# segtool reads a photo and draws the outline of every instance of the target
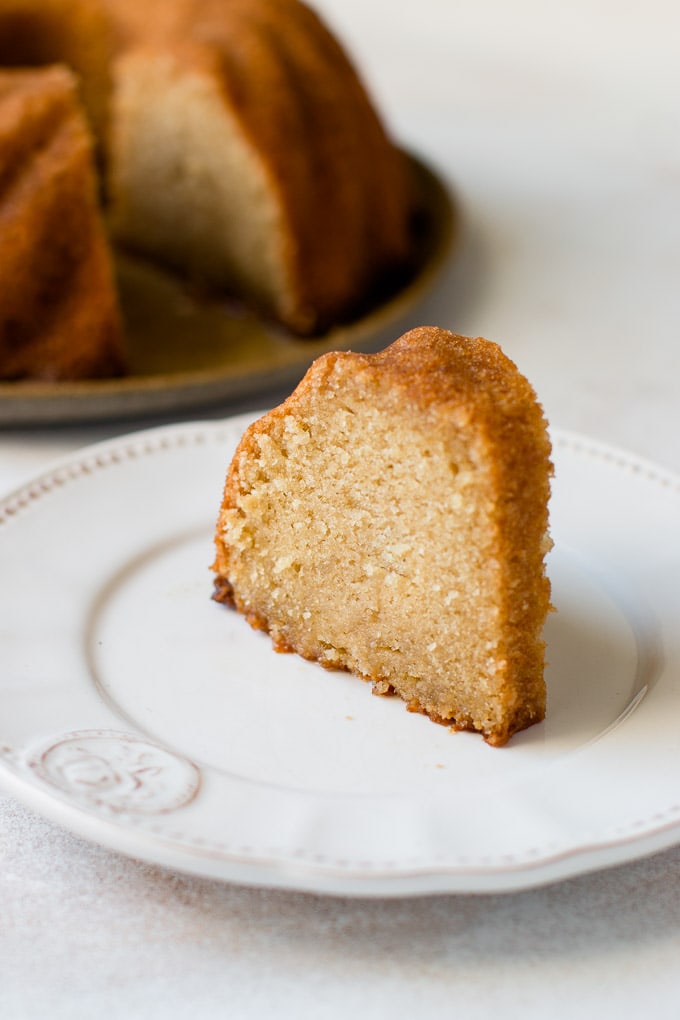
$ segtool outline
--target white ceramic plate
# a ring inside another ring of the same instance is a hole
[[[191,424],[158,429],[88,448],[0,503],[0,779],[8,791],[62,825],[118,851],[171,867],[226,880],[352,895],[408,895],[432,892],[513,890],[633,859],[680,841],[680,481],[662,470],[591,441],[556,431],[552,530],[556,545],[549,564],[556,608],[547,625],[549,718],[496,750],[471,733],[455,734],[405,710],[400,700],[372,698],[368,684],[273,650],[268,638],[210,599],[212,536],[226,466],[247,420],[240,417],[221,424]]]

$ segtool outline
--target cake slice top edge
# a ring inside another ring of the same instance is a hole
[[[343,369],[350,367],[357,373],[368,372],[376,379],[378,392],[383,386],[401,395],[405,408],[427,415],[444,416],[460,427],[472,426],[483,421],[486,431],[508,441],[512,432],[525,431],[531,434],[532,444],[540,439],[541,452],[549,457],[551,448],[546,419],[533,387],[499,344],[481,337],[468,337],[437,326],[419,326],[408,331],[384,349],[375,353],[344,351],[329,352],[315,359],[298,385],[284,401],[251,424],[242,440],[268,428],[271,417],[295,413],[312,391],[323,393],[344,386]]]

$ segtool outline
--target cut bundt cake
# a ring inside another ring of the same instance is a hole
[[[317,359],[290,398],[248,428],[229,467],[216,534],[216,598],[243,612],[252,626],[270,632],[277,649],[294,651],[325,666],[347,669],[372,682],[377,693],[397,692],[412,709],[457,729],[477,730],[494,746],[545,716],[543,624],[549,607],[550,588],[544,561],[547,550],[550,447],[544,416],[531,386],[496,344],[425,326],[409,332],[379,354],[332,353]]]
[[[0,71],[0,357],[0,379],[67,380],[119,374],[124,366],[122,331],[109,251],[98,207],[91,136],[79,104],[75,77],[65,68],[56,66],[39,70]]]
[[[231,295],[300,335],[317,333],[357,314],[403,280],[413,253],[414,187],[410,162],[390,141],[361,81],[336,39],[311,10],[298,0],[127,0],[0,0],[0,67],[29,69],[60,64],[70,67],[95,141],[100,193],[106,203],[106,223],[116,243],[173,269],[193,284]]]
[[[108,0],[120,45],[115,63],[109,186],[112,228],[119,242],[173,266],[195,280],[235,294],[300,334],[311,333],[352,314],[388,274],[403,270],[411,251],[412,184],[406,157],[390,142],[359,78],[335,38],[309,8],[296,0],[152,0],[142,4],[126,0]]]

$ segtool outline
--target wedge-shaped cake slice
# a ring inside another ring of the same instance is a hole
[[[550,589],[544,562],[548,547],[548,505],[551,465],[546,423],[532,387],[496,344],[425,326],[409,332],[379,354],[332,353],[318,358],[289,399],[248,428],[229,467],[216,536],[216,598],[243,612],[252,626],[270,632],[277,649],[294,651],[329,668],[345,668],[373,682],[376,693],[397,692],[412,709],[455,728],[479,731],[490,744],[501,745],[514,733],[544,718],[545,709],[543,624],[549,608]]]

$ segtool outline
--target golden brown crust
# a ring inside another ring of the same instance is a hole
[[[112,52],[112,39],[110,22],[103,0],[2,0],[0,7],[0,67],[25,69],[60,64],[68,66],[78,78],[78,91],[97,141],[104,146],[108,129],[111,84],[110,63]]]
[[[539,635],[549,606],[550,586],[543,567],[547,544],[550,445],[542,411],[528,382],[496,345],[482,339],[464,338],[433,327],[414,329],[378,355],[335,353],[318,358],[294,393],[283,404],[252,425],[244,435],[228,471],[216,537],[215,572],[233,582],[233,605],[248,617],[258,616],[258,626],[306,656],[324,661],[324,648],[299,637],[298,620],[276,609],[271,620],[239,573],[240,550],[229,539],[232,515],[246,515],[254,474],[271,472],[271,467],[256,468],[269,441],[280,443],[288,421],[315,421],[315,429],[324,428],[321,412],[324,402],[359,406],[389,407],[395,418],[395,429],[403,430],[409,420],[415,432],[441,439],[453,432],[469,439],[473,467],[482,478],[480,514],[488,522],[479,536],[492,567],[481,567],[494,594],[492,607],[481,607],[487,617],[485,640],[494,648],[488,674],[483,680],[493,704],[488,715],[434,693],[419,695],[420,685],[400,680],[364,655],[360,669],[350,654],[333,660],[336,666],[346,664],[380,691],[395,687],[412,708],[456,729],[478,729],[490,744],[502,746],[514,732],[542,719],[545,713],[544,644]],[[416,601],[429,598],[435,618],[439,610],[430,589],[415,590]],[[447,633],[447,609],[441,604],[441,634]],[[478,664],[471,668],[484,670],[484,653],[469,660]],[[248,528],[257,535],[257,522],[248,521]],[[441,535],[447,533],[444,517]],[[498,626],[487,621],[497,617]]]
[[[75,379],[120,374],[125,364],[121,324],[109,252],[98,208],[91,137],[79,108],[75,78],[66,68],[54,67],[41,70],[0,72],[0,267],[3,283],[0,304],[0,377],[6,379],[34,378],[48,380]]]
[[[226,578],[218,576],[214,581],[213,600],[221,604],[229,606],[233,608],[235,605],[232,585]]]

